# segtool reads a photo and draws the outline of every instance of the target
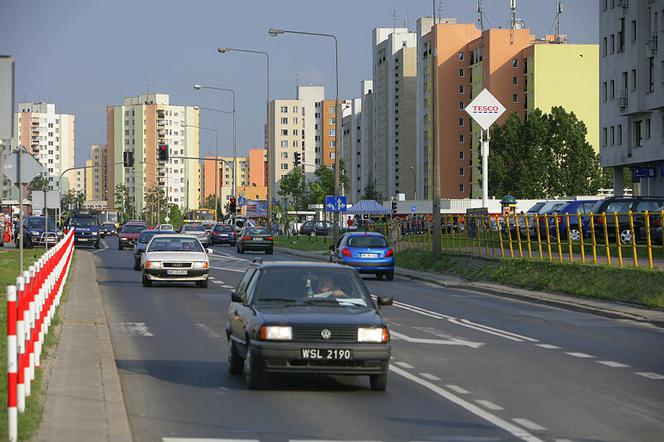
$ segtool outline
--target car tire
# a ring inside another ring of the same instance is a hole
[[[145,275],[142,275],[142,283],[143,287],[152,287],[152,281],[148,279]]]
[[[244,250],[243,248],[238,246],[237,248],[237,252],[240,254],[244,254]]]
[[[378,375],[370,375],[370,386],[372,391],[386,391],[388,380],[388,372]]]
[[[393,281],[394,277],[394,272],[392,271],[388,272],[387,272],[385,276],[387,281]]]
[[[246,358],[244,362],[244,370],[245,382],[248,388],[252,390],[258,390],[264,388],[264,375],[262,371],[253,361],[253,357],[251,348],[248,348]]]
[[[235,346],[232,341],[229,341],[228,367],[229,374],[234,375],[241,375],[243,371],[244,363]]]
[[[137,271],[141,270],[140,261],[140,259],[135,259],[134,264],[134,270]]]
[[[631,245],[632,243],[635,239],[630,227],[626,226],[624,226],[620,228],[620,238],[621,244],[626,245]]]
[[[271,255],[273,254],[273,250],[271,247],[269,250],[268,248],[265,252],[266,255]]]
[[[94,245],[95,249],[100,249],[100,241],[98,240]]]
[[[118,250],[123,250],[123,247],[121,243],[119,243],[118,248]]]
[[[376,277],[379,280],[383,280],[384,278],[384,274],[382,273],[378,273],[377,272]]]
[[[581,234],[579,229],[575,226],[576,227],[571,227],[569,231],[569,236],[572,242],[579,242],[581,237]]]
[[[207,279],[203,281],[198,281],[196,282],[196,286],[200,288],[207,288],[208,286],[208,281]]]

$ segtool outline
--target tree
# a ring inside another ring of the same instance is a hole
[[[567,113],[562,107],[554,107],[550,114],[544,114],[538,109],[531,112],[523,123],[516,113],[511,114],[503,126],[492,130],[491,151],[489,158],[489,183],[491,194],[498,197],[509,194],[519,198],[538,198],[594,194],[602,187],[606,185],[606,180],[599,163],[599,158],[586,139],[587,130],[584,123],[578,120],[573,113]]]
[[[80,209],[83,205],[86,199],[85,194],[82,192],[73,190],[69,190],[66,194],[62,196],[61,201],[61,210],[63,214],[68,214],[70,211]]]
[[[131,195],[129,189],[125,184],[115,186],[114,202],[114,206],[118,213],[118,217],[121,223],[131,219],[135,217],[135,212],[134,199]]]
[[[169,223],[173,225],[174,229],[180,229],[183,223],[184,216],[180,208],[177,204],[170,204],[168,214],[169,219]]]
[[[42,192],[49,190],[49,182],[47,178],[43,175],[38,175],[29,183],[28,188],[29,192]],[[31,198],[31,193],[28,196],[28,198]]]
[[[376,188],[376,180],[370,175],[366,185],[363,192],[362,199],[369,200],[373,200],[379,202],[384,201],[384,197]]]
[[[307,182],[302,167],[297,166],[286,175],[286,176],[282,178],[280,184],[279,195],[292,199],[296,208],[301,208],[306,204],[307,186]]]
[[[168,210],[168,206],[164,190],[160,187],[151,186],[147,191],[145,196],[144,219],[148,219],[150,224],[155,225],[164,222],[164,218]]]
[[[200,207],[202,208],[215,209],[216,204],[216,200],[215,196],[210,194],[206,197]]]

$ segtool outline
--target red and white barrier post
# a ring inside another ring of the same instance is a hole
[[[17,354],[17,331],[16,327],[17,323],[17,295],[16,286],[8,286],[7,293],[7,368],[8,374],[7,378],[8,400],[7,406],[8,414],[8,441],[15,442],[18,440],[18,421],[17,398],[17,375],[18,371]]]
[[[18,363],[17,367],[18,371],[17,380],[17,404],[19,413],[25,411],[25,373],[24,369],[25,343],[25,330],[26,326],[25,315],[25,282],[23,277],[19,276],[17,279],[18,297],[17,303],[18,307],[17,314],[17,325]]]

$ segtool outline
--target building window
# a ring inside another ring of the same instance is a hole
[[[607,56],[608,50],[608,44],[607,37],[603,37],[602,44],[602,48],[603,56]]]
[[[464,168],[459,168],[459,174],[460,176],[464,176],[465,174]]]
[[[460,134],[459,137],[459,143],[464,143],[465,141],[464,135],[462,134]]]
[[[648,117],[645,121],[645,130],[644,139],[648,140],[651,136],[651,119],[649,118]]]
[[[298,106],[293,106],[292,109],[293,112],[296,113],[298,112]]]
[[[288,141],[286,140],[282,140],[280,145],[281,145],[282,148],[284,148],[288,147]]]
[[[615,128],[616,127],[612,126],[610,128],[610,145],[615,145]]]
[[[459,151],[459,159],[462,160],[464,159],[464,151]]]
[[[513,94],[512,98],[513,102],[514,103],[518,103],[518,94]]]
[[[518,77],[514,76],[512,79],[513,86],[514,85],[518,85]]]
[[[288,107],[286,106],[281,106],[281,113],[287,113],[288,111]]]
[[[281,119],[281,124],[288,124],[288,118],[284,118],[286,117],[282,118]]]
[[[459,61],[463,61],[464,59],[464,54],[463,52],[459,52],[458,55],[458,59]]]
[[[639,121],[634,121],[633,125],[634,129],[634,143],[635,147],[639,147],[643,146],[643,134],[642,130],[643,122],[642,120],[637,120]]]
[[[280,168],[281,166],[281,170],[288,170],[288,163],[281,163]]]
[[[608,134],[607,129],[605,126],[602,131],[602,146],[606,146],[607,144]]]
[[[615,82],[616,81],[612,80],[610,82],[610,100],[614,100],[615,98]]]
[[[459,69],[459,77],[464,77],[465,73],[464,69]]]
[[[632,69],[631,72],[631,89],[632,91],[636,91],[637,83],[636,69]]]
[[[462,118],[460,118],[459,121],[459,126],[462,127],[464,126],[464,121],[466,121]]]
[[[636,42],[637,38],[637,24],[636,20],[632,20],[631,25],[631,40],[632,42]]]
[[[649,92],[654,92],[654,76],[655,78],[654,69],[654,59],[653,57],[649,57]]]
[[[464,192],[464,184],[459,184],[459,192],[462,193]]]
[[[460,85],[459,88],[459,92],[460,94],[464,94],[464,85]]]
[[[299,135],[299,130],[297,129],[293,129],[292,134],[292,135],[297,136]]]
[[[512,62],[512,67],[514,68],[518,68],[519,64],[518,59],[513,59]]]
[[[622,145],[622,124],[621,124],[617,126],[617,143],[618,145]]]
[[[286,129],[282,129],[281,131],[281,135],[283,136],[287,136],[288,134],[288,130]]]
[[[463,110],[465,106],[464,107],[464,103],[465,102],[461,101],[459,103],[459,109]]]
[[[288,157],[288,152],[281,152],[280,157],[283,159],[287,159]]]
[[[615,35],[613,34],[611,34],[609,38],[609,50],[610,54],[614,54],[615,50]]]
[[[329,129],[329,136],[336,136],[336,131],[335,129],[331,129],[330,131]]]
[[[603,82],[602,91],[602,101],[605,102],[607,101],[607,88],[608,90],[607,82]]]

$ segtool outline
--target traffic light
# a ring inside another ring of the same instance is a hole
[[[391,204],[392,208],[392,213],[393,215],[397,213],[397,202],[396,200],[392,200]]]
[[[229,212],[234,215],[236,212],[236,201],[235,197],[231,197],[230,199],[229,206]]]
[[[158,161],[163,162],[168,162],[169,160],[169,152],[168,145],[164,144],[160,144],[158,150]]]
[[[297,167],[301,165],[301,153],[297,153],[297,151],[294,155],[293,163],[294,167]]]
[[[123,153],[123,161],[124,167],[133,167],[134,165],[134,152],[132,151],[128,151]]]

